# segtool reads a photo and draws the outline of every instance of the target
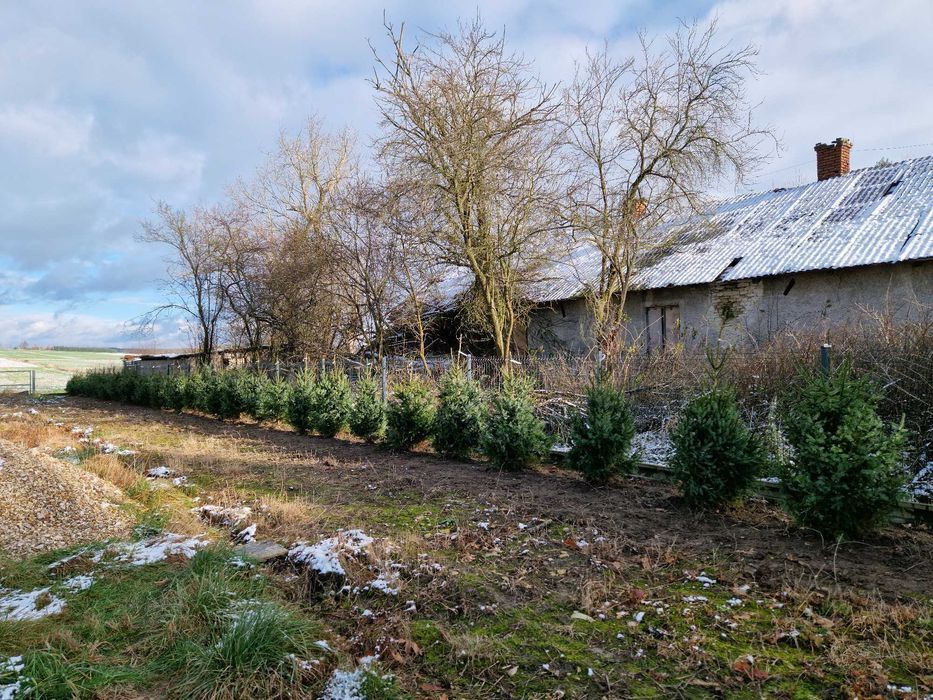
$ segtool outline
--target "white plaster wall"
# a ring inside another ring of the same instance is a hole
[[[682,341],[688,345],[722,342],[737,346],[747,346],[767,340],[772,334],[789,329],[830,332],[832,328],[863,320],[868,313],[883,312],[903,321],[923,313],[933,313],[933,260],[840,270],[811,272],[708,285],[671,288],[630,293],[626,303],[626,311],[630,320],[626,327],[629,342],[644,345],[646,307],[678,305],[680,309]],[[532,312],[528,336],[530,349],[544,352],[567,351],[578,354],[586,353],[591,347],[590,313],[584,300],[575,299],[540,307]]]

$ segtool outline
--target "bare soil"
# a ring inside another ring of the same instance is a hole
[[[551,464],[519,474],[501,472],[481,463],[443,460],[428,452],[396,454],[351,439],[325,439],[298,435],[290,431],[242,422],[222,422],[212,418],[165,412],[70,397],[56,405],[65,420],[98,425],[117,420],[175,429],[207,437],[247,441],[256,454],[249,467],[253,478],[266,479],[271,486],[281,482],[284,473],[290,491],[317,492],[324,489],[335,502],[358,503],[389,493],[402,506],[439,498],[461,497],[490,507],[516,521],[549,520],[581,528],[593,528],[619,542],[634,558],[675,548],[680,558],[697,562],[724,561],[741,576],[754,579],[763,590],[776,590],[787,583],[825,588],[846,588],[879,593],[886,598],[926,596],[933,590],[933,535],[925,525],[894,525],[868,542],[824,542],[817,533],[795,529],[777,507],[755,500],[731,512],[694,514],[683,505],[671,485],[636,477],[620,480],[606,488],[592,488],[574,474]],[[230,465],[220,461],[202,467],[221,479]],[[268,470],[262,470],[263,457],[267,457]]]

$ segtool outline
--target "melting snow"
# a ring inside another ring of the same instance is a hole
[[[332,574],[345,577],[346,573],[339,559],[339,553],[358,554],[375,541],[360,530],[349,530],[311,545],[304,542],[297,542],[288,553],[288,557],[292,562],[306,566],[321,575]]]
[[[368,671],[375,657],[365,657],[360,660],[360,665],[353,671],[335,670],[331,676],[325,689],[319,700],[365,700],[362,686]]]
[[[187,538],[182,535],[167,534],[134,543],[127,543],[119,545],[115,548],[120,553],[117,559],[135,566],[139,566],[159,562],[172,555],[179,555],[190,559],[195,555],[198,549],[207,546],[208,542],[197,537]]]
[[[11,700],[21,693],[23,679],[19,676],[24,667],[21,656],[13,656],[4,661],[0,660],[0,677],[9,676],[16,676],[11,683],[0,684],[0,700]]]
[[[244,543],[249,543],[255,540],[257,525],[254,523],[236,533],[235,538],[238,541]]]
[[[398,589],[391,585],[397,583],[397,579],[389,580],[384,573],[369,584],[369,589],[377,590],[388,595],[398,595]]]
[[[50,593],[50,587],[46,587],[26,592],[18,590],[7,591],[0,588],[0,621],[19,621],[36,620],[62,612],[65,607],[65,601]]]
[[[683,597],[683,601],[688,603],[703,602],[709,601],[707,597],[702,595],[689,595]]]
[[[166,478],[170,476],[174,473],[172,470],[165,466],[158,466],[160,467],[151,468],[146,472],[146,476],[152,478]]]
[[[86,575],[77,575],[62,582],[63,587],[72,592],[78,592],[86,590],[92,585],[94,581],[93,577]]]
[[[252,513],[251,509],[245,506],[235,507],[223,507],[215,505],[204,505],[192,509],[192,512],[196,514],[204,520],[212,524],[232,527],[236,527],[243,524],[248,520]]]

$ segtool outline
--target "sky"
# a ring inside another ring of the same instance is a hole
[[[718,19],[721,41],[758,46],[760,75],[748,86],[757,124],[773,127],[783,146],[740,190],[750,191],[802,184],[815,179],[814,143],[842,136],[853,140],[853,169],[933,153],[933,91],[929,90],[933,58],[933,1],[921,0],[719,0],[502,0],[486,2],[391,0],[232,0],[225,2],[114,0],[0,0],[0,347],[20,344],[182,348],[189,342],[181,324],[167,319],[150,337],[137,337],[128,322],[159,303],[164,251],[134,239],[159,199],[181,208],[216,202],[233,179],[249,176],[274,146],[281,131],[294,132],[313,114],[334,130],[349,125],[365,144],[376,134],[378,122],[368,77],[372,74],[371,40],[377,51],[385,48],[383,17],[411,32],[454,28],[458,19],[480,14],[489,27],[505,31],[509,46],[531,60],[544,82],[566,81],[588,46],[627,56],[639,28],[654,36],[670,31],[681,21]]]

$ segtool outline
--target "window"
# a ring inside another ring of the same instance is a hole
[[[661,349],[676,344],[680,339],[680,320],[679,305],[647,307],[645,311],[646,315],[646,346],[649,353],[654,349]]]

